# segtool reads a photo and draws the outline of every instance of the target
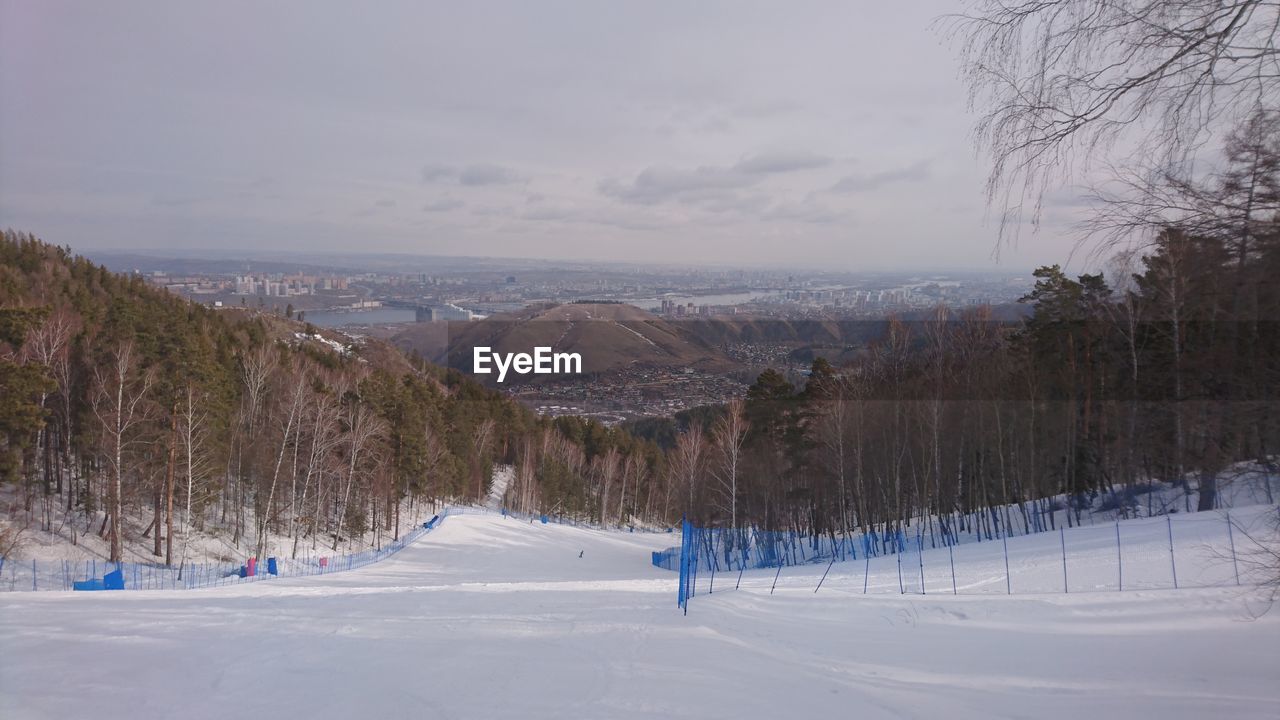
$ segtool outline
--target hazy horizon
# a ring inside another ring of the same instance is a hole
[[[507,255],[449,254],[406,251],[300,250],[285,249],[255,250],[244,248],[129,248],[125,247],[79,248],[71,246],[72,252],[90,257],[146,257],[161,260],[270,262],[279,263],[295,262],[318,265],[341,260],[350,261],[355,269],[360,260],[389,260],[399,258],[420,260],[477,261],[496,263],[538,263],[550,266],[595,265],[646,268],[682,267],[713,271],[765,271],[844,274],[954,274],[987,273],[1002,275],[1031,274],[1036,267],[1003,264],[962,266],[864,267],[836,268],[802,264],[707,262],[646,261],[589,257],[560,258]]]
[[[897,272],[954,269],[1010,272],[1071,259],[1073,192],[1049,194],[1041,227],[994,257],[996,228],[983,202],[986,161],[974,154],[959,64],[932,22],[963,7],[958,0],[934,0],[902,6],[813,2],[774,6],[740,4],[612,6],[570,2],[470,4],[464,7],[393,3],[370,8],[303,4],[176,6],[126,2],[107,5],[51,2],[32,5],[0,0],[0,95],[15,100],[0,105],[0,224],[85,252],[111,250],[153,253],[233,246],[285,252],[369,252],[423,255]]]

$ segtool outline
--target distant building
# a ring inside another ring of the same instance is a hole
[[[473,313],[450,303],[435,305],[417,308],[414,319],[418,322],[461,321],[469,321],[473,319]]]

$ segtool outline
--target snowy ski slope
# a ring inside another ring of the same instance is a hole
[[[1062,567],[1056,536],[1009,539],[1027,594],[1043,572],[1045,594],[943,595],[950,585],[926,571],[928,595],[899,595],[896,560],[872,561],[868,595],[862,595],[863,563],[837,564],[818,595],[812,591],[824,566],[786,568],[772,596],[773,570],[748,571],[738,591],[719,576],[715,594],[698,596],[687,617],[676,610],[676,575],[650,565],[650,552],[672,545],[673,535],[607,532],[486,515],[459,515],[390,559],[352,572],[207,590],[112,593],[19,593],[0,595],[0,718],[526,718],[989,718],[1276,718],[1280,710],[1280,608],[1250,621],[1251,594],[1238,588],[1051,593]],[[1004,592],[1003,567],[986,548],[956,562],[978,585]],[[1144,542],[1157,560],[1167,527],[1152,520],[1124,528],[1139,558]],[[1105,587],[1107,571],[1081,538],[1081,586]]]

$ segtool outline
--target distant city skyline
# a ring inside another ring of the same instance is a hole
[[[388,3],[371,8],[301,3],[177,6],[146,3],[0,2],[0,95],[11,101],[0,104],[0,224],[85,252],[111,249],[153,253],[231,246],[289,252],[376,252],[426,255],[875,271],[1017,269],[1068,261],[1075,240],[1068,229],[1080,202],[1070,189],[1049,193],[1040,231],[1026,231],[996,259],[996,224],[984,205],[985,160],[974,155],[959,65],[933,21],[963,7],[957,0],[901,4],[819,2],[770,5],[736,3],[613,5],[568,2],[443,5]]]
[[[262,251],[244,248],[102,247],[73,247],[71,251],[91,257],[116,261],[131,256],[168,260],[239,262],[251,267],[255,263],[287,264],[294,263],[304,266],[328,266],[359,272],[370,270],[369,262],[418,261],[428,268],[435,262],[478,262],[500,266],[507,264],[515,268],[527,263],[535,263],[554,268],[597,265],[627,269],[659,268],[668,269],[682,268],[711,272],[776,272],[854,274],[860,273],[919,274],[975,273],[1000,275],[1031,274],[1037,266],[1018,266],[1007,262],[948,267],[924,265],[897,267],[834,267],[817,263],[806,265],[801,260],[794,263],[768,262],[733,262],[727,258],[719,261],[692,262],[673,259],[635,260],[582,256],[560,258],[504,255],[446,254],[387,251],[363,253],[322,249],[313,251],[285,249]],[[1065,265],[1065,259],[1046,263]],[[405,270],[415,274],[419,269]]]

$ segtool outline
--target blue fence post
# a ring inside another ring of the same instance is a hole
[[[868,548],[864,548],[864,550],[868,550],[864,554],[865,559],[864,578],[864,583],[863,594],[867,594],[869,578],[869,563],[871,556],[871,554]]]
[[[1064,593],[1069,593],[1067,570],[1067,563],[1065,545],[1065,527],[1059,526],[1062,551],[1063,563]]]
[[[814,593],[816,594],[822,585],[836,559],[836,554],[833,547],[832,557],[824,573],[819,582],[815,588]]]
[[[953,543],[948,543],[947,548],[949,553],[949,557],[953,590],[953,595],[958,595],[955,573],[953,549]]]
[[[900,546],[895,548],[895,556],[896,560],[898,577],[900,586],[900,594],[904,594],[905,592],[903,581],[901,563],[901,549]]]
[[[740,571],[734,588],[739,590],[742,577],[747,563],[748,555],[748,550],[745,539],[742,536],[737,539],[742,543],[741,556],[739,559]]]
[[[720,534],[718,531],[712,531],[710,548],[711,558],[711,571],[708,594],[713,594],[714,590],[714,582],[715,572],[718,565],[718,560],[716,548]]]
[[[1229,509],[1226,512],[1226,519],[1231,552],[1236,585],[1238,586],[1241,584],[1239,574],[1236,553],[1233,536],[1232,523],[1230,518]]]
[[[1001,533],[1001,537],[1003,545],[1005,566],[1006,570],[1006,584],[1007,594],[1011,594],[1011,577],[1009,567],[1007,544],[1007,533]]]
[[[927,594],[925,583],[925,578],[923,564],[923,556],[922,535],[919,525],[917,528],[917,546],[920,571],[921,585],[921,594],[923,595]]]
[[[687,518],[682,518],[682,535],[680,552],[679,571],[678,598],[678,607],[682,609],[687,616],[687,591],[686,591],[688,579],[688,546],[690,538],[689,525]]]
[[[1168,529],[1169,546],[1171,563],[1171,569],[1174,587],[1176,590],[1178,587],[1178,582],[1176,572],[1176,562],[1174,554],[1174,545],[1173,541],[1171,515],[1166,514],[1167,525]]]
[[[1117,543],[1118,577],[1118,590],[1123,592],[1123,568],[1122,549],[1119,523],[1117,518],[1115,522],[1116,537]]]
[[[773,583],[771,587],[770,595],[773,595],[783,565],[784,559],[784,554],[780,554],[778,557],[778,567]]]
[[[699,563],[699,556],[697,548],[702,535],[702,529],[692,526],[691,527],[690,557],[689,572],[688,593],[690,597],[696,596],[696,585]]]

